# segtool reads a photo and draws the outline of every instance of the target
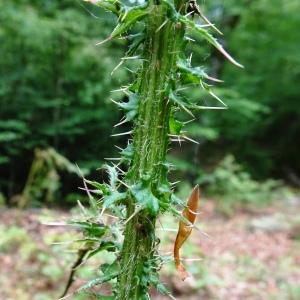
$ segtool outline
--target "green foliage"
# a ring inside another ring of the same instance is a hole
[[[253,179],[250,174],[246,171],[237,163],[232,155],[227,155],[211,173],[201,174],[198,181],[205,187],[208,194],[215,196],[218,201],[219,206],[222,211],[228,214],[232,213],[233,209],[238,205],[242,203],[243,205],[252,204],[256,204],[254,206],[265,205],[275,198],[279,198],[282,194],[281,192],[282,182],[269,179],[263,182],[259,182]]]
[[[229,110],[224,113],[210,113],[199,116],[200,120],[198,128],[206,127],[214,129],[218,136],[216,140],[225,153],[233,153],[251,174],[260,179],[270,176],[286,177],[289,172],[299,173],[299,161],[297,147],[290,147],[298,138],[300,133],[298,100],[300,93],[299,85],[293,83],[298,81],[300,69],[299,53],[296,41],[300,39],[299,32],[300,18],[298,12],[300,8],[299,1],[270,0],[257,1],[239,0],[221,1],[217,0],[206,3],[206,11],[213,21],[221,27],[226,34],[230,50],[239,57],[240,62],[245,66],[245,72],[235,72],[231,66],[216,56],[212,56],[216,63],[216,67],[211,69],[212,74],[221,74],[221,78],[226,82],[227,90],[222,90],[218,93],[228,103]],[[207,143],[206,147],[202,150],[203,157],[207,153],[218,157],[219,153],[214,152],[214,144]],[[196,90],[194,93],[196,98],[202,97]]]
[[[43,202],[49,204],[55,202],[60,186],[60,172],[64,172],[79,175],[81,174],[77,168],[69,161],[64,157],[51,148],[43,150],[39,149],[35,149],[35,156],[30,169],[26,183],[21,194],[14,197],[15,200],[20,208],[24,208],[30,206],[39,205]]]
[[[273,1],[271,6],[269,1],[254,1],[250,8],[245,11],[240,23],[232,35],[231,44],[235,52],[243,45],[240,58],[247,67],[247,72],[239,77],[226,67],[224,73],[224,78],[232,87],[233,83],[236,90],[255,103],[260,103],[268,108],[270,113],[263,116],[257,116],[252,125],[245,133],[250,137],[247,143],[247,149],[240,157],[246,157],[252,160],[256,160],[256,173],[267,174],[271,171],[283,172],[281,168],[289,168],[299,173],[300,168],[297,147],[288,147],[298,139],[300,131],[299,120],[299,112],[298,100],[300,93],[299,85],[292,84],[299,79],[300,69],[300,63],[299,54],[295,41],[299,40],[300,34],[298,29],[300,25],[300,18],[297,12],[300,8],[299,1],[289,1],[279,0]],[[269,158],[266,165],[265,157]],[[239,151],[241,147],[236,150]]]
[[[71,161],[93,170],[99,166],[99,157],[113,157],[115,153],[110,136],[114,122],[118,121],[119,111],[112,109],[111,94],[126,112],[120,123],[136,120],[139,94],[134,91],[139,84],[138,78],[127,90],[127,94],[109,93],[118,86],[126,84],[131,74],[138,71],[143,59],[142,47],[145,41],[145,28],[143,24],[149,13],[148,4],[139,5],[117,1],[86,1],[82,3],[71,1],[40,1],[15,0],[0,2],[1,42],[0,57],[1,78],[0,83],[0,189],[8,200],[23,189],[33,157],[34,149],[53,147]],[[227,153],[233,153],[251,175],[261,180],[271,176],[286,178],[297,177],[300,169],[297,147],[292,147],[299,137],[299,108],[297,100],[300,94],[299,85],[293,83],[298,81],[300,67],[297,43],[299,39],[299,1],[269,0],[258,1],[218,0],[200,3],[201,9],[213,23],[219,25],[226,37],[219,35],[217,40],[199,26],[202,22],[195,16],[196,26],[190,19],[179,14],[173,1],[165,1],[168,17],[173,22],[180,21],[186,25],[189,35],[177,45],[195,53],[192,58],[178,57],[176,82],[179,86],[167,86],[171,101],[194,116],[199,121],[185,125],[186,117],[176,109],[170,122],[170,134],[178,135],[183,139],[184,129],[193,138],[201,142],[199,149],[189,145],[183,147],[179,156],[187,158],[194,152],[201,153],[201,163],[198,167],[206,166]],[[223,50],[223,44],[245,65],[245,71],[236,72],[218,52]],[[93,46],[98,42],[105,41],[114,27],[124,35],[121,39],[115,39],[101,47]],[[118,64],[118,57],[122,56],[120,49],[129,43],[127,52],[121,63],[127,68],[116,68],[112,77],[107,76]],[[64,187],[63,194],[73,191],[74,181],[67,176],[61,178]],[[214,82],[216,76],[226,81],[226,88],[210,88],[207,83]],[[227,111],[203,111],[207,106],[222,109],[226,108],[211,93],[226,101]],[[121,158],[128,163],[133,154],[129,151],[127,156]],[[191,36],[197,39],[197,43],[191,43]],[[103,13],[103,8],[113,13]],[[194,175],[188,171],[183,176]],[[201,40],[206,40],[210,43],[206,45]],[[198,47],[198,36],[202,46]],[[203,89],[198,89],[201,81]],[[200,160],[198,153],[195,161]],[[96,6],[87,2],[96,2]],[[191,111],[197,107],[199,111]]]
[[[123,42],[116,42],[112,47],[98,48],[94,46],[95,38],[100,39],[108,36],[108,29],[114,21],[113,17],[102,20],[103,14],[96,8],[87,7],[98,19],[92,17],[84,11],[83,7],[71,1],[0,1],[0,40],[2,45],[0,51],[0,67],[1,71],[0,90],[0,150],[1,190],[10,196],[19,192],[24,184],[33,155],[34,149],[52,147],[82,167],[93,169],[99,167],[99,160],[95,157],[104,157],[112,152],[112,144],[107,142],[111,131],[111,124],[117,121],[118,112],[111,109],[112,104],[109,100],[111,90],[115,88],[121,80],[125,81],[127,74],[126,70],[120,70],[117,76],[111,78],[107,76],[117,61]],[[10,183],[7,178],[16,179]]]
[[[157,215],[159,211],[159,199],[156,198],[153,194],[150,187],[151,182],[149,180],[142,180],[142,182],[140,182],[131,187],[130,191],[135,199],[137,203],[148,210],[150,215],[154,216],[158,216]]]

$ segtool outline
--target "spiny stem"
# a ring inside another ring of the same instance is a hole
[[[170,110],[171,106],[165,91],[168,84],[171,84],[171,75],[174,70],[177,42],[177,38],[182,35],[182,27],[177,28],[175,23],[166,22],[166,10],[165,6],[151,2],[151,16],[148,20],[146,38],[144,46],[144,61],[140,76],[140,83],[138,91],[140,102],[138,112],[138,117],[133,134],[133,145],[134,153],[132,166],[128,173],[127,182],[134,183],[140,181],[145,174],[151,177],[151,189],[155,192],[157,187],[161,184],[164,177],[164,164],[169,141],[168,132]],[[156,239],[155,234],[156,217],[151,217],[143,210],[136,212],[134,201],[130,199],[127,209],[127,217],[130,218],[126,223],[123,248],[121,255],[121,272],[118,278],[119,288],[116,300],[122,300],[126,299],[135,300],[147,299],[149,282],[142,280],[148,277],[143,274],[145,264],[154,259]]]

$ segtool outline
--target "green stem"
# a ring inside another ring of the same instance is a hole
[[[166,19],[166,7],[152,2],[151,7],[151,15],[148,20],[146,40],[144,46],[144,61],[139,80],[139,97],[140,101],[137,121],[135,126],[133,143],[134,153],[132,166],[128,174],[128,181],[132,183],[139,182],[144,175],[151,176],[151,187],[153,194],[157,194],[157,187],[161,184],[165,174],[163,163],[165,162],[166,154],[169,141],[168,135],[169,125],[169,118],[171,107],[168,97],[168,88],[175,81],[173,77],[178,45],[177,41],[182,40],[183,28],[169,21],[162,26]],[[141,211],[128,221],[125,228],[124,241],[121,257],[121,273],[118,278],[117,300],[136,300],[149,299],[147,295],[150,283],[148,278],[145,274],[145,266],[154,260],[156,239],[155,234],[155,224],[156,218],[148,215],[146,211]],[[127,213],[128,219],[135,211],[135,204],[132,198],[127,206]]]

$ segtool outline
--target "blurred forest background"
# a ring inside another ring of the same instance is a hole
[[[129,61],[110,75],[121,59],[127,46],[126,40],[115,40],[100,46],[95,46],[96,42],[103,40],[109,35],[116,21],[114,17],[93,6],[78,0],[13,0],[0,2],[0,207],[33,207],[70,208],[76,205],[76,199],[87,200],[77,187],[82,185],[75,162],[87,177],[99,180],[105,179],[105,175],[99,170],[105,158],[118,157],[118,150],[115,145],[122,147],[126,146],[126,138],[109,136],[122,130],[113,126],[123,117],[110,99],[120,100],[123,94],[111,92],[130,81],[136,63]],[[214,90],[228,106],[228,110],[204,110],[196,116],[196,120],[186,126],[188,136],[198,141],[198,145],[191,143],[173,144],[169,160],[177,167],[171,176],[180,181],[178,193],[185,196],[193,184],[199,182],[207,197],[212,197],[219,210],[227,215],[232,215],[235,208],[250,204],[259,207],[274,200],[290,199],[300,186],[300,108],[299,104],[300,92],[300,2],[296,0],[207,0],[198,2],[207,16],[225,33],[218,38],[238,61],[245,66],[245,70],[238,70],[205,44],[190,44],[194,54],[192,61],[193,65],[203,65],[212,76],[222,79],[224,83],[219,84]],[[217,105],[213,99],[205,98],[199,88],[186,91],[191,98],[207,106]]]

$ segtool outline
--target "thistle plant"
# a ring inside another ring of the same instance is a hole
[[[208,30],[217,30],[203,15],[195,1],[189,2],[185,0],[149,0],[142,4],[129,6],[118,0],[89,0],[94,4],[118,16],[118,23],[108,38],[98,44],[122,37],[130,42],[125,58],[137,58],[141,61],[134,80],[130,85],[121,88],[128,100],[124,102],[115,102],[117,106],[124,110],[124,119],[119,123],[132,122],[133,126],[132,131],[123,133],[130,135],[127,146],[121,151],[119,164],[104,165],[109,175],[109,183],[101,183],[84,180],[85,188],[89,195],[91,207],[89,213],[83,208],[86,219],[73,221],[72,224],[81,228],[85,236],[79,257],[79,261],[86,259],[103,250],[114,252],[116,258],[113,264],[100,266],[101,275],[84,286],[76,292],[91,292],[92,288],[105,282],[111,282],[111,296],[106,296],[95,293],[97,299],[137,300],[150,299],[149,289],[152,285],[160,292],[172,297],[167,288],[160,282],[158,272],[165,258],[159,255],[157,248],[159,241],[156,235],[156,221],[159,214],[170,212],[180,221],[190,225],[189,220],[178,212],[178,208],[184,209],[185,204],[174,195],[173,186],[168,180],[168,173],[172,167],[166,160],[166,155],[172,140],[191,140],[183,131],[184,123],[177,116],[178,112],[182,111],[192,116],[194,112],[202,109],[225,108],[225,104],[214,94],[209,83],[218,80],[211,77],[200,67],[193,67],[186,49],[187,45],[200,39],[206,41],[218,50],[230,61],[236,65],[241,67],[225,50]],[[221,103],[215,107],[206,107],[191,102],[180,93],[184,86],[198,85]],[[107,211],[117,217],[109,224],[103,223],[103,215]],[[199,15],[202,19],[202,25],[195,16]],[[134,28],[138,28],[138,33],[132,33]],[[119,236],[120,231],[123,236],[123,243]]]

